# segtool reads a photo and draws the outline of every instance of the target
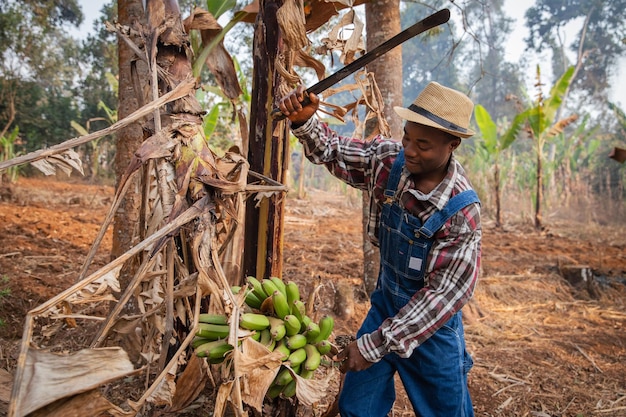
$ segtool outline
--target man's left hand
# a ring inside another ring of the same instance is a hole
[[[341,363],[340,370],[343,374],[348,371],[359,371],[364,370],[370,367],[373,363],[366,360],[362,355],[359,349],[358,350],[357,342],[353,341],[343,350],[336,355],[335,360]]]

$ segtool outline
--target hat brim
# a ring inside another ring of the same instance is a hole
[[[402,119],[435,128],[439,130],[443,131],[462,138],[468,138],[474,135],[476,133],[469,128],[463,131],[447,128],[413,111],[406,108],[395,106],[394,110]]]

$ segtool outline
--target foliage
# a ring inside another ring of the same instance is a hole
[[[585,63],[577,77],[576,86],[596,98],[601,98],[608,88],[610,75],[616,68],[625,46],[623,41],[626,28],[626,0],[573,0],[565,2],[561,0],[538,0],[526,13],[526,26],[531,30],[526,40],[529,47],[539,52],[546,47],[552,50],[553,74],[560,74],[570,65],[565,55],[565,49],[569,47],[570,51],[581,51],[584,55]],[[580,33],[569,45],[565,45],[565,26],[588,18],[588,25],[582,46]]]
[[[18,156],[15,150],[15,145],[19,140],[19,130],[16,126],[10,133],[0,136],[0,161],[5,161]],[[12,183],[16,182],[19,174],[19,166],[9,168],[6,172],[0,173],[0,184],[5,179]]]
[[[6,297],[10,296],[11,292],[10,288],[7,287],[5,288],[0,289],[0,302]],[[4,275],[1,277],[0,282],[3,286],[7,284],[9,280],[8,276]],[[0,327],[3,327],[5,324],[4,320],[0,317]]]

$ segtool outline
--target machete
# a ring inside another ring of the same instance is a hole
[[[319,94],[381,56],[407,40],[433,28],[448,22],[450,15],[449,9],[442,9],[409,27],[386,41],[336,72],[306,89],[302,106],[309,104],[309,93]],[[280,120],[285,117],[277,107],[272,112],[273,117]]]

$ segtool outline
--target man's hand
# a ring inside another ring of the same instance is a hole
[[[300,124],[304,124],[308,119],[312,117],[319,107],[319,99],[316,94],[310,93],[309,96],[310,103],[303,107],[302,103],[306,89],[301,85],[279,101],[278,106],[282,114],[286,116],[292,123]]]
[[[343,374],[348,371],[359,371],[364,370],[370,367],[373,363],[366,360],[362,355],[358,348],[356,340],[349,344],[346,348],[337,354],[334,360],[341,362],[340,370]]]

